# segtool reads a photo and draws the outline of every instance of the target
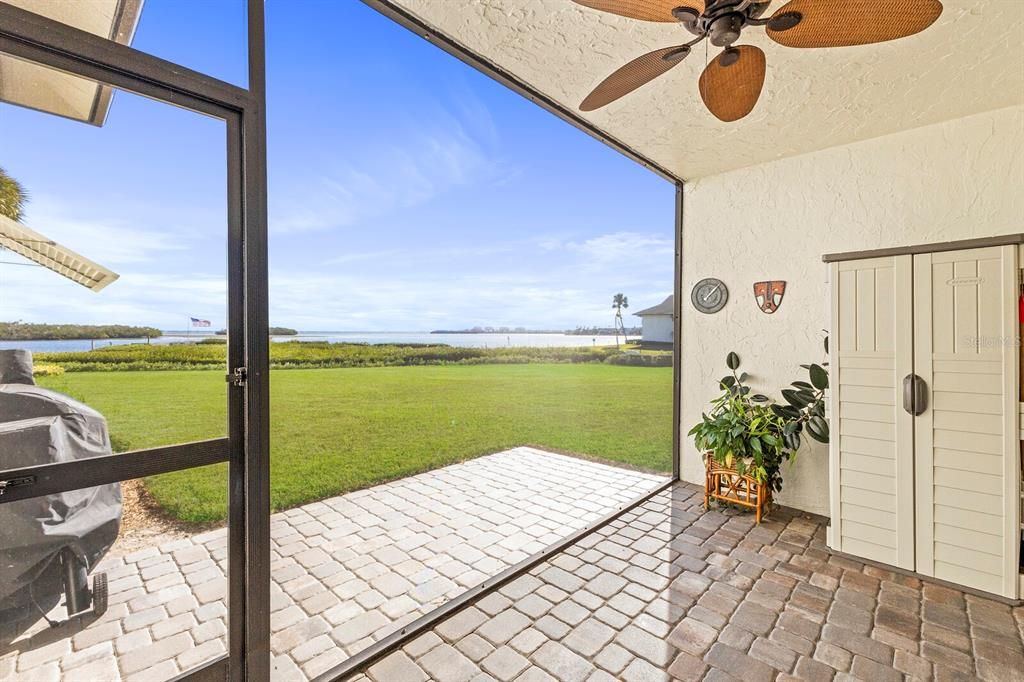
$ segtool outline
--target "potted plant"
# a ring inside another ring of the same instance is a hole
[[[793,381],[790,388],[781,390],[781,394],[787,405],[773,404],[771,409],[785,420],[783,435],[791,458],[795,456],[801,445],[801,436],[805,432],[813,439],[824,444],[829,444],[829,427],[825,411],[825,392],[829,386],[828,361],[819,364],[804,364],[800,366],[808,372],[808,381]],[[830,347],[826,335],[823,342],[825,355]],[[781,490],[781,481],[777,490]]]
[[[777,404],[763,394],[754,394],[746,383],[747,373],[739,373],[740,358],[734,351],[727,354],[726,363],[731,373],[720,380],[721,394],[711,402],[712,408],[690,432],[698,449],[706,453],[705,507],[714,499],[754,509],[759,523],[765,512],[770,509],[773,493],[781,492],[783,479],[781,468],[783,462],[792,460],[801,446],[803,433],[824,444],[829,440],[829,429],[825,414],[824,394],[828,386],[828,372],[822,364],[801,365],[809,372],[809,381],[796,381],[781,392],[786,404]]]

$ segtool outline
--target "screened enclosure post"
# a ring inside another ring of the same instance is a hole
[[[231,389],[228,398],[228,438],[153,448],[141,452],[66,463],[52,477],[52,493],[229,461],[229,621],[228,656],[180,674],[175,680],[268,680],[270,668],[269,635],[269,449],[266,179],[264,17],[262,0],[248,0],[249,86],[247,90],[0,0],[0,52],[224,120],[227,128],[228,260],[228,369],[247,368],[249,381]],[[47,471],[36,470],[42,481]]]
[[[264,0],[248,0],[249,89],[252,105],[245,109],[242,122],[243,142],[245,307],[245,364],[247,375],[244,383],[245,401],[245,479],[244,483],[246,548],[245,569],[245,679],[256,681],[270,680],[270,549],[269,334],[267,242],[267,189],[266,168]]]
[[[246,467],[245,422],[242,404],[244,396],[242,387],[229,386],[229,437],[231,444],[228,481],[229,499],[228,625],[229,677],[235,682],[244,681],[244,665],[246,608],[245,495]],[[228,374],[236,368],[245,366],[245,300],[244,235],[243,136],[241,116],[237,115],[227,121],[228,197],[229,255],[227,267],[228,277]]]
[[[682,321],[682,272],[683,262],[682,247],[684,204],[684,185],[682,181],[676,181],[674,237],[675,251],[674,256],[673,319],[673,383],[672,437],[673,465],[673,480],[679,480],[681,475],[682,432],[681,425],[681,395]]]

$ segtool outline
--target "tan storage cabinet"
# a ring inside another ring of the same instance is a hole
[[[1018,598],[1020,537],[1020,426],[1018,289],[1018,246],[1007,245],[955,250],[944,244],[941,250],[831,261],[832,369],[830,471],[831,519],[828,544],[836,550],[1010,598]]]

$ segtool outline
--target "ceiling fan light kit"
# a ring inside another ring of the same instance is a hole
[[[944,8],[939,0],[790,0],[767,18],[763,18],[772,0],[602,0],[574,0],[577,4],[629,18],[655,22],[676,22],[695,37],[684,44],[654,51],[634,59],[605,78],[580,104],[581,111],[593,111],[618,99],[665,73],[691,53],[693,46],[704,40],[724,50],[707,64],[699,80],[700,95],[709,111],[721,121],[730,122],[744,117],[752,111],[763,87],[766,65],[765,53],[754,45],[735,45],[746,28],[763,27],[768,37],[779,45],[797,48],[820,48],[862,45],[894,40],[919,33],[935,22]]]

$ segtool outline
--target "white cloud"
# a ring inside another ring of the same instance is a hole
[[[272,318],[290,326],[311,330],[418,330],[482,325],[561,329],[578,325],[611,324],[611,295],[624,290],[637,310],[658,303],[671,291],[673,267],[671,240],[648,234],[619,232],[576,241],[548,237],[479,245],[380,250],[349,254],[329,260],[330,268],[318,267],[316,271],[280,270],[272,271],[270,286]]]
[[[182,329],[188,316],[207,317],[217,326],[226,317],[226,283],[222,278],[190,272],[175,276],[132,271],[124,272],[119,280],[100,292],[93,292],[44,268],[0,267],[0,316],[2,320],[21,320],[32,322],[100,324],[113,323],[155,326],[172,329]]]
[[[359,157],[354,161],[337,161],[319,168],[310,168],[307,173],[279,179],[272,176],[270,191],[270,231],[284,233],[338,229],[390,214],[397,210],[421,205],[454,190],[480,183],[500,182],[516,172],[500,158],[500,141],[489,112],[484,104],[469,94],[458,99],[455,112],[443,111],[408,116],[378,129],[388,137],[366,140],[356,149],[339,149],[338,157],[345,158]]]
[[[419,330],[483,325],[562,329],[578,325],[611,324],[610,296],[620,290],[628,294],[634,310],[656,304],[671,290],[673,264],[671,240],[654,234],[620,231],[581,239],[547,236],[472,244],[440,244],[424,248],[390,248],[343,254],[289,268],[273,268],[270,283],[271,318],[277,323],[305,330]],[[188,315],[210,319],[216,327],[225,322],[226,281],[218,273],[202,272],[188,262],[190,252],[175,255],[178,263],[153,260],[168,245],[144,243],[140,262],[126,264],[120,280],[97,295],[42,268],[0,267],[0,319],[51,322],[151,324],[167,329],[181,329]]]
[[[179,223],[173,228],[157,229],[173,218],[174,210],[134,207],[127,210],[124,205],[108,208],[104,202],[98,201],[91,205],[75,207],[49,196],[33,197],[25,223],[31,228],[105,266],[110,267],[153,262],[171,253],[187,250],[192,231]],[[221,221],[224,236],[226,241],[226,225]]]
[[[606,234],[580,241],[569,242],[563,245],[567,250],[576,252],[593,265],[600,266],[615,263],[626,265],[638,262],[664,261],[671,265],[674,254],[674,242],[670,239],[662,236],[625,231]]]

